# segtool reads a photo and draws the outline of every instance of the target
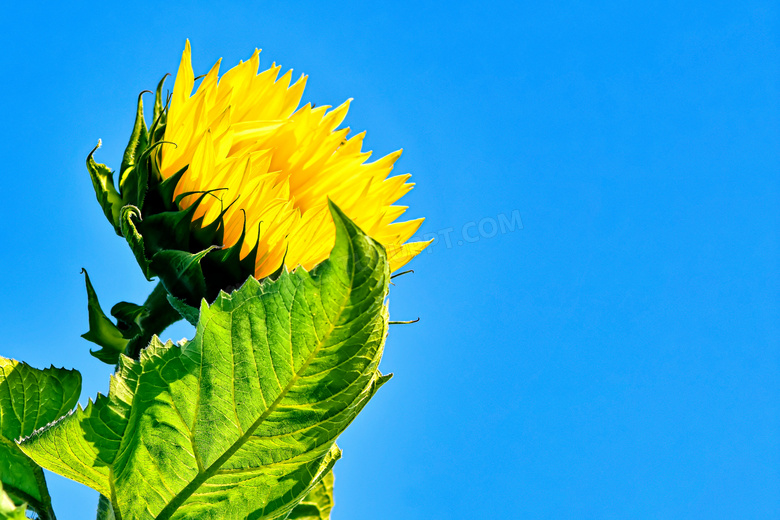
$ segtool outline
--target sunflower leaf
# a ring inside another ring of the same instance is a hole
[[[331,511],[334,505],[333,498],[333,492],[334,478],[332,470],[322,478],[311,490],[308,494],[292,511],[287,520],[329,520]]]
[[[19,504],[26,502],[44,517],[50,517],[51,504],[42,469],[21,451],[14,440],[28,435],[65,414],[75,406],[81,390],[81,375],[76,371],[51,367],[44,370],[35,369],[24,363],[0,357],[0,480],[6,492]]]
[[[251,278],[232,294],[221,293],[210,306],[203,300],[195,338],[180,347],[154,339],[136,361],[122,356],[108,396],[99,395],[93,403],[22,442],[22,449],[38,463],[55,472],[85,484],[111,499],[117,518],[139,519],[284,519],[326,477],[341,454],[334,441],[387,379],[378,370],[389,318],[384,303],[390,278],[385,252],[332,205],[338,235],[330,258],[309,272],[301,269],[261,283]]]

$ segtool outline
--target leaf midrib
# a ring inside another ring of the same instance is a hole
[[[301,377],[301,375],[311,363],[330,337],[341,317],[354,289],[354,265],[350,273],[350,281],[348,290],[339,308],[336,318],[330,324],[330,328],[318,343],[301,366],[293,375],[291,379],[272,403],[261,415],[231,447],[209,467],[205,471],[200,473],[165,506],[154,520],[169,520],[178,509],[201,485],[218,472],[219,468],[231,458],[249,439],[259,427],[278,406]],[[296,294],[300,286],[295,288]],[[349,244],[351,250],[352,244]]]

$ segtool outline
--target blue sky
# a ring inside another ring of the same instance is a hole
[[[421,318],[419,324],[392,328],[382,369],[397,374],[340,439],[345,457],[336,465],[336,520],[513,518],[532,519],[777,518],[780,514],[780,175],[780,8],[776,2],[747,0],[742,2],[400,2],[390,3],[176,2],[8,4],[0,25],[4,57],[2,92],[2,181],[6,196],[0,207],[0,234],[5,242],[0,317],[1,354],[43,366],[76,367],[84,375],[83,401],[106,389],[110,369],[88,354],[85,290],[79,268],[87,267],[105,308],[120,300],[141,302],[150,289],[127,248],[104,221],[84,167],[85,154],[102,138],[98,159],[117,168],[131,127],[136,95],[176,68],[186,38],[191,38],[196,73],[204,73],[219,56],[227,67],[262,47],[262,66],[274,61],[310,76],[304,101],[333,105],[355,97],[346,125],[367,132],[366,147],[382,155],[404,147],[396,172],[411,172],[418,186],[404,200],[412,217],[427,217],[421,232],[440,239],[410,265],[417,273],[399,278],[389,297],[393,319]],[[48,477],[59,520],[90,518],[97,495],[77,484],[52,476]],[[179,324],[168,331],[175,340],[192,332]]]

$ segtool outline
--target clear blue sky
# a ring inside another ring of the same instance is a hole
[[[780,12],[777,1],[705,2],[417,2],[388,3],[163,2],[7,4],[0,24],[3,53],[0,230],[3,241],[0,317],[1,354],[32,363],[79,368],[85,380],[82,402],[106,388],[110,368],[88,355],[86,301],[80,267],[88,268],[105,308],[120,300],[141,301],[150,290],[127,247],[103,219],[84,167],[84,158],[100,137],[104,143],[98,158],[117,168],[132,124],[136,95],[176,69],[185,38],[192,40],[196,73],[203,73],[220,56],[230,65],[263,47],[261,58],[310,75],[305,101],[334,105],[356,98],[346,123],[356,131],[368,130],[367,145],[379,155],[404,147],[397,173],[411,172],[418,186],[405,200],[411,216],[426,216],[423,233],[439,233],[440,241],[411,264],[417,274],[398,279],[390,300],[393,319],[423,318],[418,325],[393,327],[382,368],[397,374],[340,440],[345,457],[338,463],[335,520],[394,519],[767,519],[780,517]],[[90,519],[97,495],[75,483],[49,477],[59,520]],[[192,332],[178,325],[168,332],[175,340]],[[501,215],[516,225],[493,231]]]

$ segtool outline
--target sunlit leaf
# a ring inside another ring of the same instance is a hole
[[[378,370],[387,328],[386,298],[390,274],[384,249],[361,231],[336,208],[331,208],[337,227],[336,244],[329,259],[309,272],[299,269],[262,283],[252,278],[232,294],[222,294],[210,305],[202,302],[195,339],[180,346],[153,340],[136,361],[122,356],[108,394],[21,443],[24,451],[43,467],[90,486],[111,499],[117,519],[284,519],[307,496],[314,498],[332,482],[324,480],[341,454],[334,441],[387,379]]]
[[[313,487],[309,493],[293,510],[287,520],[329,520],[331,511],[333,507],[333,493],[334,477],[331,471],[316,485]]]
[[[78,399],[81,389],[81,376],[77,371],[55,368],[39,370],[17,361],[0,357],[0,480],[5,490],[18,504],[26,502],[44,515],[51,510],[50,498],[41,468],[23,453],[14,441],[21,437],[29,435],[72,410]]]

